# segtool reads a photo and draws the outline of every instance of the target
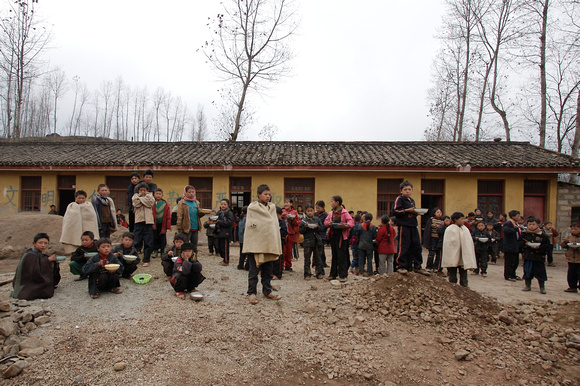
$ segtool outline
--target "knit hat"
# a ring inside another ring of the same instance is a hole
[[[193,244],[191,243],[184,243],[181,248],[181,251],[190,250],[192,250],[193,252],[194,247],[193,249]]]

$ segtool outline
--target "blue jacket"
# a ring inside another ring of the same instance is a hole
[[[239,221],[238,226],[238,239],[240,244],[242,244],[243,243],[245,227],[246,223],[246,216],[244,215],[242,219]]]
[[[507,220],[503,226],[503,233],[504,235],[502,243],[502,251],[510,253],[519,253],[519,247],[518,240],[521,234],[521,230],[517,227],[511,221]]]

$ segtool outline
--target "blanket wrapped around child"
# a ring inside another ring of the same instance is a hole
[[[473,241],[471,234],[465,225],[460,227],[452,223],[445,231],[444,235],[441,267],[461,267],[466,270],[475,269],[477,266]]]
[[[249,204],[246,220],[246,224],[244,234],[243,253],[253,253],[257,267],[266,262],[276,260],[282,253],[282,246],[279,225],[275,206],[272,202],[265,205],[256,201]]]
[[[62,232],[60,242],[64,245],[66,254],[69,254],[75,251],[77,247],[81,245],[81,237],[83,232],[90,231],[98,238],[99,232],[98,222],[94,207],[89,201],[81,204],[72,201],[68,206],[63,219]]]

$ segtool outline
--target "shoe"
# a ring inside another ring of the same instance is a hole
[[[229,266],[229,263],[227,263],[223,261],[222,261],[218,263],[219,265],[224,266]]]
[[[310,280],[311,278],[311,276],[306,276],[305,275],[304,280]]]
[[[522,278],[518,276],[517,277],[516,275],[515,280],[520,281],[522,280]]]
[[[489,262],[490,265],[496,265],[496,262]]]
[[[487,277],[487,273],[482,273],[482,277]]]
[[[330,276],[328,276],[327,280],[332,281],[332,280],[336,280],[336,277]]]
[[[118,287],[116,288],[114,288],[109,291],[112,293],[117,294],[121,294],[123,291],[124,290]]]
[[[546,294],[547,293],[545,288],[541,287],[540,289],[540,293],[542,294]]]
[[[557,266],[553,263],[549,263],[548,266],[551,267],[555,267]]]
[[[405,275],[409,272],[406,269],[402,268],[401,268],[397,270],[397,272],[403,275]]]
[[[576,288],[569,288],[565,290],[564,291],[564,292],[573,293],[577,293],[578,291],[578,289]]]
[[[245,268],[238,266],[237,267],[238,270],[242,270]]]
[[[281,296],[276,294],[271,293],[265,297],[271,300],[275,300],[277,301],[281,299]]]
[[[504,279],[512,282],[514,282],[517,280],[514,278],[506,278],[508,279]]]
[[[530,286],[526,286],[521,290],[525,292],[531,291],[531,287]]]
[[[272,280],[279,280],[281,279],[277,276],[273,276]]]
[[[185,296],[183,292],[176,292],[176,294],[175,294],[177,298],[181,299],[185,299]]]
[[[255,294],[250,294],[252,295],[248,295],[248,299],[249,303],[254,305],[258,303],[258,302],[257,298]]]
[[[283,269],[286,271],[292,272],[294,270],[290,267],[287,267]]]
[[[319,275],[315,277],[318,279],[324,279],[324,275]]]
[[[84,280],[88,278],[88,276],[83,275],[79,276],[80,277],[74,279],[74,281],[80,281]]]
[[[339,281],[342,283],[347,282],[347,278],[339,278]]]
[[[479,273],[474,271],[470,274],[473,275],[478,275]]]
[[[98,294],[94,294],[90,296],[92,297],[90,298],[95,299],[97,299],[101,296]]]
[[[418,269],[416,269],[415,272],[421,274],[425,276],[430,276],[431,274],[424,269],[420,268]]]
[[[144,262],[143,265],[143,267],[148,267],[150,265],[149,262]]]

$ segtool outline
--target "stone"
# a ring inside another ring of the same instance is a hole
[[[364,379],[369,381],[372,380],[374,378],[374,374],[370,373],[363,373],[363,377],[366,378]]]
[[[338,288],[342,287],[341,286],[341,282],[338,280],[331,280],[330,283],[333,287]]]
[[[22,372],[23,368],[21,364],[17,362],[8,367],[3,373],[2,375],[4,379],[8,379],[14,377],[18,375]]]
[[[41,355],[43,354],[45,350],[44,347],[36,347],[38,348],[33,348],[21,349],[18,353],[19,356],[28,357],[32,357],[36,356]]]
[[[0,311],[5,312],[9,312],[11,308],[11,306],[10,302],[6,301],[2,301],[4,302],[0,302]]]
[[[273,283],[272,285],[272,289],[275,291],[279,291],[281,288],[280,284],[278,283]]]
[[[510,325],[514,323],[514,320],[509,314],[506,310],[502,310],[498,315],[498,319],[503,322],[507,325]]]
[[[33,316],[30,312],[26,311],[21,314],[21,316],[20,320],[24,323],[30,322],[33,320]]]
[[[31,307],[27,310],[36,318],[37,317],[43,316],[44,315],[44,311],[41,307],[37,306],[30,306]]]
[[[229,276],[224,276],[226,275],[222,276],[221,275],[221,280],[223,281],[227,281],[229,280]]]
[[[34,323],[38,326],[45,324],[50,322],[50,317],[46,316],[35,317]]]
[[[36,337],[30,337],[20,342],[20,346],[21,350],[28,349],[35,349],[42,346],[40,339]]]
[[[124,362],[116,362],[113,367],[115,371],[121,371],[125,369],[126,365],[126,363]]]
[[[454,354],[457,361],[460,361],[465,360],[470,353],[466,350],[463,349],[456,351]]]
[[[11,336],[17,332],[17,324],[13,322],[10,318],[4,318],[0,320],[0,335],[7,337]]]

